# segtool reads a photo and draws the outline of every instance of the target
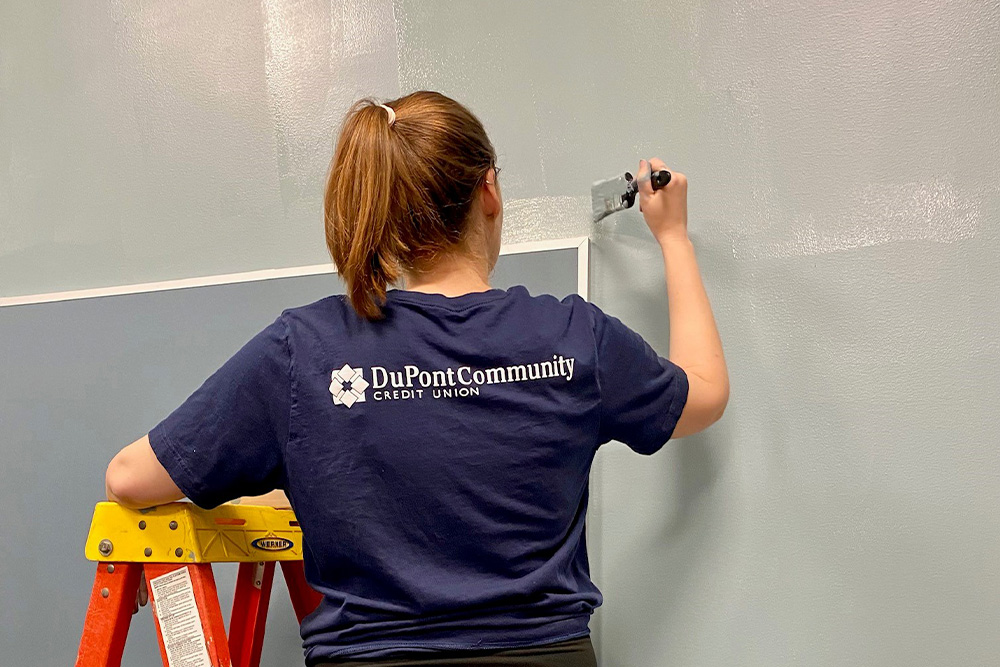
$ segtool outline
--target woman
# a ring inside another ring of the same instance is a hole
[[[243,495],[284,489],[303,529],[305,576],[324,601],[301,625],[307,664],[595,665],[587,624],[602,595],[590,580],[584,532],[589,470],[598,446],[612,439],[652,455],[669,439],[701,431],[720,417],[728,400],[728,382],[721,344],[686,231],[686,178],[677,171],[667,188],[653,192],[646,180],[640,194],[641,209],[665,256],[671,327],[670,360],[659,357],[636,333],[579,297],[531,296],[520,286],[502,292],[488,283],[501,246],[502,203],[495,152],[480,121],[461,105],[438,93],[420,91],[382,105],[364,99],[345,118],[330,170],[325,199],[326,239],[348,293],[284,312],[212,375],[188,400],[143,438],[122,450],[108,466],[108,498],[137,508],[187,497],[206,509]],[[643,160],[640,178],[651,169]]]

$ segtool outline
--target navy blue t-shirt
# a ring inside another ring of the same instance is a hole
[[[344,297],[334,296],[285,312],[241,349],[148,435],[154,451],[180,489],[196,504],[207,509],[240,496],[285,489],[303,530],[305,577],[324,596],[319,608],[300,625],[308,664],[336,656],[374,657],[441,649],[486,649],[550,643],[589,634],[588,621],[603,597],[590,579],[585,537],[589,471],[599,445],[619,440],[638,452],[652,455],[670,438],[687,398],[688,380],[682,369],[656,354],[637,333],[579,297],[532,296],[522,287],[452,297],[391,289],[382,321],[370,322],[358,317]]]

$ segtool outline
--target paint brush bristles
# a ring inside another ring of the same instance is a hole
[[[654,191],[667,186],[671,179],[671,173],[666,170],[659,170],[635,179],[628,171],[622,176],[604,181],[596,181],[592,187],[592,207],[593,219],[595,223],[612,213],[632,207],[639,192],[640,183],[650,182]]]
[[[592,205],[593,221],[597,222],[611,214],[629,207],[630,203],[625,197],[630,183],[623,175],[615,178],[596,182],[592,185]]]

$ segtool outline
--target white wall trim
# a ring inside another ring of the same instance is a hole
[[[279,269],[268,269],[246,272],[179,279],[164,281],[60,292],[0,298],[0,307],[35,304],[141,293],[259,281],[272,279],[313,275],[336,272],[332,263]]]
[[[577,249],[589,239],[586,237],[572,237],[570,238],[525,242],[509,244],[501,246],[500,254],[503,255],[566,249]]]
[[[578,269],[577,286],[578,294],[585,300],[589,301],[590,273],[589,238],[584,236],[577,247],[578,253]]]
[[[284,278],[336,273],[336,267],[330,263],[275,269],[268,269],[237,273],[224,274],[118,286],[8,297],[0,297],[0,307],[26,305],[152,292],[199,287],[241,283]],[[567,249],[576,249],[578,253],[578,293],[586,299],[589,283],[587,279],[589,259],[587,236],[571,238],[509,244],[501,247],[500,255],[507,255]]]

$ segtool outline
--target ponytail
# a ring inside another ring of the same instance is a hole
[[[452,249],[463,241],[473,198],[487,171],[495,164],[495,152],[480,121],[463,106],[438,92],[420,91],[386,103],[393,111],[396,119],[390,123],[391,115],[373,99],[363,99],[354,104],[346,115],[331,164],[324,200],[324,220],[327,246],[344,281],[351,304],[360,316],[373,321],[381,318],[388,287],[398,281],[404,271],[422,268],[438,254]]]

